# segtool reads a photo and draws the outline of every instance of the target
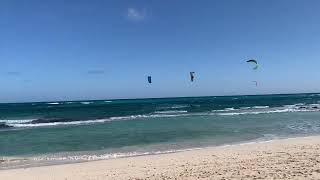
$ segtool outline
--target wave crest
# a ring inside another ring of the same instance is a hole
[[[261,106],[245,107],[237,109],[233,108],[227,108],[220,110],[213,110],[210,112],[197,112],[191,113],[185,110],[172,110],[156,111],[150,114],[131,115],[125,116],[118,116],[98,119],[80,120],[64,118],[45,118],[33,119],[11,120],[0,120],[0,124],[1,128],[16,127],[16,128],[37,127],[47,126],[68,125],[81,125],[97,123],[103,123],[111,121],[131,120],[136,119],[161,118],[165,118],[187,116],[222,116],[245,115],[252,115],[274,113],[302,112],[311,112],[320,111],[320,104],[311,104],[307,105],[297,104],[292,105],[285,105],[281,107],[274,107],[270,108],[267,106]]]

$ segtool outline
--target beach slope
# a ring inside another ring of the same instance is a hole
[[[154,155],[124,158],[80,163],[38,167],[20,169],[4,170],[0,171],[0,179],[9,180],[33,180],[37,179],[46,180],[79,180],[128,179],[242,179],[320,179],[320,136],[314,136],[312,137],[307,137],[277,140],[266,142],[207,148],[169,154]]]

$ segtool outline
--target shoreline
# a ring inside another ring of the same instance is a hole
[[[294,136],[269,138],[261,138],[250,140],[235,142],[228,143],[216,145],[207,146],[199,147],[193,147],[182,149],[169,149],[164,151],[160,151],[142,152],[135,155],[127,155],[125,154],[136,153],[136,152],[119,153],[109,154],[91,155],[87,154],[79,155],[89,157],[90,160],[77,157],[77,155],[72,155],[64,157],[50,158],[46,159],[46,155],[32,156],[0,156],[0,163],[6,163],[6,161],[15,161],[19,160],[24,161],[34,161],[26,164],[21,163],[14,166],[0,166],[0,172],[6,170],[10,170],[32,168],[50,166],[64,165],[71,164],[86,163],[90,162],[111,160],[135,157],[148,156],[159,155],[180,153],[192,151],[209,149],[214,148],[220,148],[237,146],[248,145],[253,144],[266,143],[279,140],[287,140],[299,138],[310,137],[316,137],[320,135],[307,135],[303,136],[302,135],[298,136]],[[82,160],[70,160],[76,157]],[[37,161],[33,159],[44,159],[46,160]],[[107,158],[101,157],[98,156],[111,156]],[[63,160],[56,160],[60,158],[67,158]],[[97,159],[92,158],[92,156],[96,156]],[[64,153],[66,152],[61,152]],[[61,153],[56,153],[59,154]]]
[[[145,179],[161,179],[165,177],[170,179],[219,178],[248,178],[252,177],[273,178],[299,177],[304,178],[309,177],[320,179],[320,136],[309,136],[307,137],[297,137],[285,139],[277,139],[268,141],[252,142],[230,145],[226,145],[196,149],[179,152],[128,157],[67,164],[43,166],[18,169],[0,170],[0,176],[7,180],[21,179],[77,179],[81,180],[88,179],[132,179],[136,178]]]

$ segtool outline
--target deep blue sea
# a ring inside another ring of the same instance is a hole
[[[204,147],[283,138],[320,134],[320,94],[291,94],[288,95],[225,96],[215,97],[196,97],[122,100],[74,101],[0,104],[0,168],[19,167],[28,164],[64,163],[69,162],[95,160],[151,154],[166,153]]]

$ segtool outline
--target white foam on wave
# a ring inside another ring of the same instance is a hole
[[[313,97],[320,96],[320,94],[313,94],[309,95],[309,97]]]
[[[230,108],[220,109],[216,110],[212,110],[212,112],[228,112],[238,110],[232,107]]]
[[[302,106],[290,105],[286,105],[282,107],[268,108],[253,108],[249,107],[237,109],[231,108],[226,108],[222,110],[212,110],[212,112],[190,113],[187,111],[180,110],[164,111],[157,111],[152,114],[133,115],[125,116],[113,117],[102,119],[85,120],[79,121],[58,122],[38,123],[32,124],[31,122],[38,119],[6,120],[0,120],[0,123],[5,123],[10,126],[17,127],[39,127],[46,126],[69,125],[80,125],[85,124],[102,123],[110,121],[130,120],[137,119],[160,118],[178,117],[183,116],[202,116],[215,115],[222,116],[245,115],[250,115],[263,114],[274,113],[297,112],[311,112],[320,111],[320,108],[316,108],[312,105]]]
[[[315,122],[299,121],[301,122],[296,122],[292,124],[287,125],[288,128],[292,130],[298,131],[311,132],[319,132],[320,128],[320,126],[319,122]]]
[[[172,109],[178,109],[190,107],[191,106],[185,105],[176,105],[169,107]]]
[[[250,109],[252,107],[240,107],[240,109]]]
[[[235,109],[232,107],[233,108],[228,108],[217,110],[212,110],[212,112],[225,112],[237,110]]]
[[[203,149],[206,147],[202,148],[200,148],[194,147],[196,148],[176,149],[172,149],[160,151],[156,151],[140,152],[136,151],[130,152],[126,152],[120,153],[122,152],[116,153],[111,153],[99,155],[91,155],[87,154],[81,155],[68,155],[62,156],[64,155],[51,156],[37,157],[33,158],[33,160],[38,161],[83,161],[102,160],[111,159],[127,157],[142,156],[149,155],[166,154],[180,152]]]
[[[252,108],[258,109],[262,109],[269,108],[269,106],[253,106]]]
[[[110,119],[96,119],[98,120],[94,120],[78,121],[63,122],[59,122],[43,123],[39,123],[35,124],[25,123],[26,124],[19,123],[15,124],[13,123],[8,125],[15,127],[38,127],[49,126],[66,125],[78,125],[85,124],[100,123],[104,122],[111,121]]]
[[[147,115],[134,115],[128,116],[112,117],[109,119],[114,120],[120,120],[131,119],[146,118],[159,118],[174,117],[182,116],[186,116],[189,114],[151,114]]]
[[[61,103],[55,102],[51,102],[46,104],[53,105],[59,105]]]
[[[252,109],[252,108],[236,110],[227,112],[217,113],[215,114],[218,115],[230,116],[235,115],[242,115],[253,114],[251,115],[260,114],[278,113],[293,112],[313,112],[320,111],[320,107],[318,106],[316,106],[318,108],[313,108],[315,107],[315,104],[311,104],[307,106],[302,106],[304,108],[301,108],[301,106],[292,105],[284,105],[283,107],[267,108],[258,108]],[[262,110],[259,110],[260,109]]]
[[[85,105],[92,104],[94,102],[80,102],[80,103]]]
[[[230,115],[228,116],[237,115],[243,115],[250,114],[254,115],[259,114],[277,113],[290,112],[295,112],[299,110],[289,109],[277,109],[277,110],[261,111],[252,111],[238,112],[222,113],[218,113],[217,115],[227,116]]]
[[[191,107],[191,105],[169,105],[165,106],[162,106],[155,108],[159,110],[159,111],[164,110],[169,110],[167,111],[173,110],[177,110]],[[200,105],[192,105],[195,107],[200,107]]]
[[[294,105],[283,105],[283,107],[288,108],[294,108],[298,106]]]
[[[171,117],[186,116],[189,114],[152,114],[148,115],[134,115],[128,116],[112,117],[103,119],[87,120],[79,121],[59,122],[39,123],[33,124],[29,123],[36,119],[26,121],[16,120],[16,121],[8,124],[9,123],[5,122],[7,124],[11,126],[16,127],[22,128],[22,127],[26,128],[27,127],[40,127],[49,126],[68,125],[81,125],[97,123],[102,123],[111,121],[128,120],[137,119],[142,118],[140,119],[153,118],[162,118]]]
[[[293,112],[307,112],[320,111],[320,104],[310,104],[305,106],[301,106],[305,104],[300,103],[298,104],[288,105],[284,105],[281,107],[275,107],[271,108],[268,106],[261,106],[245,107],[241,107],[238,109],[230,108],[226,108],[223,110],[213,110],[215,116],[216,115],[228,116],[237,115],[244,115],[253,114],[251,115],[260,114],[276,113]]]
[[[156,114],[171,114],[182,113],[186,113],[189,111],[181,110],[177,111],[179,110],[174,111],[176,110],[172,110],[170,111],[155,111]]]
[[[113,101],[106,100],[108,101],[104,101],[104,102],[109,103]]]
[[[6,123],[8,125],[15,124],[19,124],[28,123],[33,121],[37,119],[28,119],[14,120],[6,120],[0,119],[0,123]]]

